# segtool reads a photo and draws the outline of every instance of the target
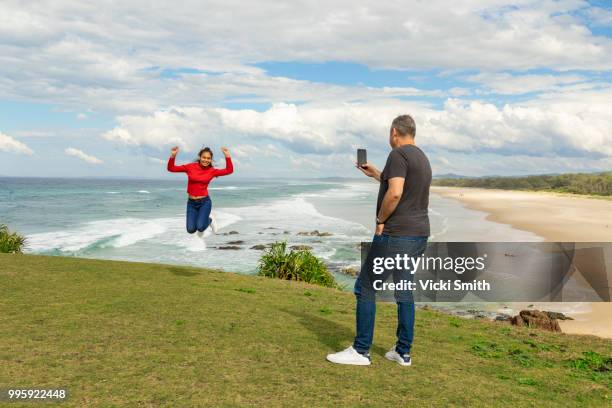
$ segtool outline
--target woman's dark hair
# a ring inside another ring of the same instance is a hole
[[[199,152],[195,161],[195,162],[199,162],[201,157],[203,153],[207,152],[210,153],[211,157],[211,166],[212,164],[213,154],[212,150],[208,147],[203,147]]]

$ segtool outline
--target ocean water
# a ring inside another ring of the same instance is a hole
[[[177,180],[133,180],[0,178],[0,222],[27,236],[26,252],[39,254],[192,265],[250,274],[255,273],[261,252],[250,247],[285,240],[291,245],[308,245],[335,270],[345,266],[359,267],[359,242],[371,240],[373,229],[377,184],[369,180],[243,180],[228,178],[215,180],[209,188],[213,206],[213,214],[220,228],[218,236],[207,230],[203,239],[185,232],[186,180],[177,176]],[[539,236],[485,220],[486,214],[465,208],[456,201],[432,195],[430,209],[433,241],[540,241]],[[316,230],[332,234],[328,236],[305,236],[297,234]],[[226,250],[217,248],[226,245],[237,245],[240,250]],[[334,272],[343,283],[353,279]]]

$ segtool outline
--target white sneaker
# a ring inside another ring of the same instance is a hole
[[[211,229],[214,234],[217,234],[218,229],[214,218],[211,216],[209,219],[209,225]]]
[[[203,238],[204,231],[197,231],[197,235],[199,238]]]
[[[399,365],[404,366],[411,366],[411,358],[410,354],[408,354],[400,355],[396,350],[395,345],[392,350],[388,351],[385,355],[385,357],[389,360],[397,362]]]
[[[327,361],[338,364],[357,365],[370,365],[371,363],[369,354],[363,355],[358,352],[351,346],[346,349],[337,353],[329,354],[326,356]]]

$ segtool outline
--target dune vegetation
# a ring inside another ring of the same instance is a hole
[[[441,178],[433,180],[433,185],[455,187],[470,187],[496,189],[527,190],[532,191],[546,191],[586,195],[603,196],[612,196],[612,172],[605,172],[601,173],[573,173],[557,175],[539,175],[520,177],[492,177],[470,178]]]

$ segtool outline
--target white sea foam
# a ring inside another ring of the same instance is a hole
[[[168,227],[154,221],[148,221],[140,222],[138,226],[130,227],[110,242],[110,246],[118,248],[129,246],[141,241],[149,239],[164,233]]]
[[[75,252],[81,250],[97,243],[102,247],[122,248],[164,233],[167,228],[168,219],[160,219],[148,220],[129,218],[94,221],[85,223],[75,228],[53,232],[33,234],[28,236],[28,249],[35,252],[55,250],[66,252]]]
[[[242,217],[238,215],[230,213],[231,212],[212,210],[211,215],[215,220],[216,225],[219,229],[223,229],[242,220]]]
[[[212,213],[220,230],[220,235],[211,234],[210,228],[206,231],[203,239],[194,234],[188,234],[185,229],[185,215],[182,211],[174,216],[150,219],[122,218],[86,222],[65,230],[29,235],[28,251],[33,252],[59,251],[76,255],[104,251],[105,256],[114,257],[112,250],[116,248],[119,259],[125,259],[202,265],[230,270],[253,271],[262,252],[247,250],[255,244],[265,244],[279,240],[285,240],[292,244],[304,244],[314,247],[315,254],[327,258],[335,256],[335,243],[358,242],[369,231],[360,224],[323,214],[303,196],[271,199],[237,207],[214,207]],[[209,250],[238,240],[243,241],[240,251]],[[319,237],[298,235],[298,232],[314,230],[332,233],[332,236]],[[215,188],[222,190],[241,190],[243,187],[224,186]],[[238,235],[223,235],[231,230],[239,231]],[[139,244],[138,249],[124,249]],[[138,190],[142,194],[148,194],[148,190]]]
[[[183,231],[184,235],[176,243],[183,247],[188,251],[192,252],[196,252],[205,251],[207,248],[206,242],[196,234],[187,234]],[[207,236],[209,235],[209,231],[205,231],[205,235]]]
[[[248,226],[251,231],[260,231],[272,228],[278,231],[288,231],[294,234],[298,232],[318,230],[322,232],[331,232],[335,238],[342,237],[359,237],[363,235],[365,228],[360,224],[334,217],[324,215],[318,211],[314,205],[298,195],[292,198],[282,199],[250,206],[230,208],[224,208],[224,212],[238,216],[243,219],[242,224]]]
[[[297,195],[298,197],[313,198],[317,197],[324,198],[347,199],[360,199],[369,197],[376,193],[378,189],[377,183],[353,183],[343,184],[341,188],[333,188],[319,192],[313,193],[301,193]]]
[[[200,238],[197,234],[190,234],[186,232],[185,225],[185,216],[183,213],[180,217],[172,219],[172,222],[168,224],[168,230],[166,234],[156,237],[156,242],[167,245],[177,246],[191,252],[200,252],[207,249],[206,241],[211,240],[216,244],[220,242],[220,237],[212,235],[211,229],[207,228],[204,232],[204,239]],[[213,210],[210,216],[214,217],[218,228],[222,230],[238,222],[242,219],[240,216],[222,211]]]
[[[318,254],[320,257],[326,260],[330,260],[337,252],[337,249],[333,247],[327,246],[321,250]]]
[[[150,194],[150,192],[146,190],[139,190],[138,193],[145,194]]]
[[[436,227],[431,228],[431,235],[429,239],[432,240],[436,239],[436,236],[442,236],[448,232],[449,224],[448,218],[434,209],[429,206],[429,211],[431,222]],[[434,223],[434,218],[439,222]]]
[[[29,245],[27,251],[32,252],[59,251],[63,254],[81,256],[97,256],[140,261],[196,265],[224,269],[229,271],[254,272],[262,252],[248,249],[257,244],[267,244],[277,241],[287,241],[290,245],[301,244],[312,246],[315,254],[328,259],[333,257],[335,262],[343,260],[337,258],[336,245],[357,242],[368,232],[362,225],[323,214],[304,197],[286,197],[275,199],[273,194],[268,200],[257,200],[239,207],[213,206],[213,215],[220,230],[218,235],[212,234],[210,230],[205,231],[203,239],[194,234],[187,234],[185,227],[185,212],[173,210],[167,218],[140,219],[134,218],[118,218],[82,223],[61,231],[28,235]],[[298,235],[298,232],[314,230],[330,233],[334,235],[320,237]],[[242,249],[236,251],[215,249],[228,244],[237,245]],[[223,186],[219,190],[241,191],[243,187]],[[232,229],[240,232],[235,235],[224,235]],[[148,190],[132,189],[143,194]],[[232,241],[243,241],[243,243],[231,244]],[[239,201],[245,202],[246,196]]]
[[[106,192],[106,194],[119,194],[119,192],[115,191],[110,191]]]

